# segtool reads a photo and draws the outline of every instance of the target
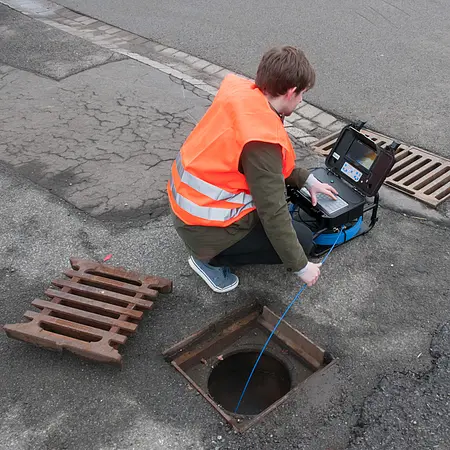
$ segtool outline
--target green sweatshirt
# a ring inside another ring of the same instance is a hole
[[[282,172],[282,151],[279,145],[260,142],[251,142],[245,146],[241,154],[239,171],[245,175],[256,209],[228,227],[224,228],[187,225],[172,213],[175,229],[185,244],[189,252],[196,258],[207,261],[245,237],[260,220],[270,241],[288,271],[297,271],[301,269],[307,264],[308,260],[297,238],[288,209],[285,195],[285,181]],[[303,187],[309,174],[306,169],[296,168],[288,179],[286,183],[300,188]]]

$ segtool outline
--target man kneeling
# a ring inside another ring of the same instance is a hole
[[[189,264],[214,292],[225,293],[237,287],[239,279],[227,266],[250,264],[282,264],[309,286],[315,284],[320,274],[320,264],[309,263],[307,258],[313,246],[311,230],[303,224],[292,221],[285,198],[285,184],[307,188],[315,205],[317,193],[323,193],[335,199],[336,189],[319,181],[304,168],[295,168],[295,152],[283,124],[284,117],[290,115],[302,100],[303,93],[313,87],[316,73],[302,51],[292,47],[268,50],[260,62],[254,82],[232,75],[225,77],[211,106],[184,143],[173,165],[167,189],[175,228],[190,253]]]

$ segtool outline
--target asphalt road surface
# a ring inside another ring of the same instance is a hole
[[[249,76],[253,76],[261,54],[272,45],[291,44],[302,47],[316,67],[318,74],[317,86],[305,98],[314,104],[348,119],[364,118],[371,127],[403,140],[449,156],[447,147],[450,140],[450,130],[448,126],[448,111],[450,97],[450,2],[433,0],[319,0],[315,1],[259,0],[236,1],[200,0],[159,2],[155,0],[57,0],[66,6],[154,40],[206,59]]]
[[[448,450],[450,439],[450,311],[448,275],[450,271],[449,229],[437,223],[380,208],[380,222],[369,235],[335,250],[315,288],[306,290],[290,311],[286,321],[339,358],[337,365],[320,376],[320,386],[304,385],[259,424],[242,435],[230,432],[210,407],[163,358],[160,352],[234,309],[257,300],[280,315],[299,288],[298,281],[278,266],[237,268],[241,286],[224,297],[214,293],[188,269],[186,254],[168,216],[154,220],[172,158],[207,102],[155,70],[133,60],[113,61],[111,54],[0,6],[0,42],[6,42],[0,50],[0,130],[0,224],[0,310],[2,323],[18,323],[34,298],[41,298],[52,280],[59,278],[71,255],[100,261],[110,253],[112,264],[174,280],[174,294],[158,297],[153,310],[142,321],[137,332],[120,351],[124,356],[124,369],[86,362],[72,355],[50,352],[0,335],[0,450],[139,450],[210,450],[215,449],[282,450],[383,450]],[[146,216],[140,221],[126,221],[139,207]]]

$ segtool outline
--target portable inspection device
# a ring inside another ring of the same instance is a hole
[[[290,209],[294,219],[305,223],[314,233],[313,239],[315,246],[312,256],[319,256],[323,254],[335,243],[338,231],[343,227],[343,231],[336,245],[340,245],[368,232],[376,225],[379,199],[378,191],[391,170],[395,162],[395,151],[401,145],[393,141],[390,146],[383,148],[360,132],[365,122],[358,122],[343,128],[325,161],[326,168],[316,168],[310,172],[320,181],[334,187],[338,191],[337,201],[323,194],[317,194],[317,206],[312,205],[309,193],[305,188],[299,189],[291,186],[287,187],[288,200],[291,204]],[[369,223],[364,222],[364,215],[371,211]]]

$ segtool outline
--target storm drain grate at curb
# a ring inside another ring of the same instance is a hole
[[[385,181],[385,184],[402,192],[435,208],[450,197],[450,160],[433,154],[417,147],[405,145],[403,142],[398,148],[395,155],[395,164]],[[316,142],[313,146],[313,150],[323,156],[327,156],[333,147],[340,133],[336,132]],[[361,132],[384,149],[393,142],[393,139],[372,131],[362,129]]]
[[[312,147],[314,151],[324,156],[328,155],[333,147],[341,131],[338,131],[317,141]],[[380,134],[363,128],[360,132],[373,141],[378,145],[383,148],[390,145],[394,141],[392,139]],[[400,151],[409,148],[409,146],[405,144],[401,144],[397,151]]]
[[[135,332],[145,310],[150,310],[159,293],[169,293],[172,289],[172,281],[163,278],[145,275],[92,261],[70,258],[71,269],[64,271],[68,279],[57,279],[51,283],[56,287],[47,289],[45,293],[50,300],[35,299],[32,303],[40,312],[26,311],[24,316],[29,322],[5,325],[4,329],[8,336],[46,348],[61,351],[65,349],[88,359],[109,363],[122,364],[122,357],[118,350],[119,345],[126,343],[128,337]]]

